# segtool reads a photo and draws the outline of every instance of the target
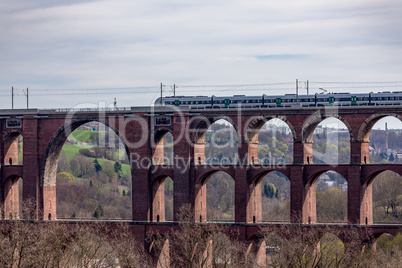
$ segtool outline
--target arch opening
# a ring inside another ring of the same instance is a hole
[[[44,192],[43,196],[44,218],[48,220],[48,214],[53,218],[80,218],[109,219],[131,219],[131,187],[132,180],[128,149],[124,142],[123,138],[118,136],[118,131],[105,122],[80,120],[67,123],[54,134],[47,148],[44,166],[43,180]]]
[[[307,198],[310,204],[308,209],[308,213],[311,217],[312,223],[316,222],[321,223],[347,223],[347,194],[348,186],[346,179],[338,173],[334,171],[327,171],[318,176],[311,184],[307,193]]]
[[[173,145],[173,135],[168,131],[164,131],[166,132],[157,133],[155,136],[154,152],[153,153],[152,161],[154,165],[173,165],[174,158]]]
[[[320,256],[322,260],[321,262],[323,266],[323,267],[327,267],[331,265],[331,263],[338,262],[344,259],[345,251],[345,247],[343,242],[336,234],[326,232],[321,238],[317,245],[317,250],[316,255]]]
[[[162,177],[155,180],[153,186],[153,202],[152,207],[153,219],[157,221],[157,222],[162,221],[173,221],[173,214],[174,194],[173,196],[174,190],[174,185],[173,181],[170,177],[166,176],[167,177]]]
[[[257,135],[258,147],[258,164],[268,164],[272,165],[279,164],[293,164],[293,136],[292,132],[290,128],[284,121],[277,118],[275,118],[266,122],[259,130]]]
[[[391,116],[387,116],[378,120],[371,128],[369,132],[369,146],[368,150],[369,160],[370,163],[378,163],[385,164],[390,163],[394,164],[398,163],[402,163],[402,121],[395,117]]]
[[[371,248],[371,249],[376,255],[380,257],[378,260],[384,262],[384,264],[390,265],[392,267],[396,267],[399,265],[402,253],[401,254],[402,247],[401,249],[402,234],[398,232],[395,236],[387,233],[383,233],[378,237],[375,240]]]
[[[266,267],[277,267],[281,262],[281,251],[282,249],[282,252],[285,247],[285,240],[278,234],[274,232],[269,232],[271,233],[266,234],[264,238],[266,247],[265,249],[266,259]]]
[[[4,165],[22,165],[23,163],[23,137],[21,133],[17,132],[11,132],[7,134],[6,134],[4,138],[3,145],[4,143]]]
[[[230,240],[227,236],[220,232],[213,234],[211,238],[212,240],[212,267],[228,267],[232,262],[232,244]]]
[[[218,171],[208,175],[201,182],[198,187],[196,198],[195,207],[196,219],[200,218],[200,221],[214,221],[235,222],[235,183],[233,178],[227,173],[222,171]]]
[[[367,205],[368,204],[372,203],[373,218],[372,223],[402,223],[402,176],[392,171],[387,170],[382,172],[374,177],[369,186],[365,193]],[[372,195],[372,202],[370,202],[370,198]],[[368,206],[368,210],[371,208]],[[371,194],[370,189],[372,192]]]
[[[23,181],[21,177],[17,176],[11,176],[5,180],[4,187],[4,201],[2,215],[2,219],[18,219],[22,218],[23,210],[22,212],[23,206],[23,197],[22,193],[23,185]]]
[[[238,148],[238,138],[236,130],[234,126],[228,121],[224,119],[219,119],[209,126],[205,134],[205,144],[204,142],[205,150],[205,157],[203,163],[210,164],[235,164],[237,160]],[[202,155],[201,160],[202,162]]]
[[[343,122],[336,118],[331,117],[324,120],[320,122],[314,130],[312,139],[313,143],[313,163],[320,164],[346,164],[350,163],[350,133],[348,128]]]
[[[286,176],[279,172],[273,171],[264,176],[257,184],[256,187],[261,187],[261,208],[262,214],[261,220],[264,222],[290,222],[290,181]]]

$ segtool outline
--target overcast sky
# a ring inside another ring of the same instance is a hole
[[[10,1],[0,0],[0,108],[11,108],[10,90],[12,86],[18,89],[17,94],[23,94],[21,89],[29,87],[32,95],[30,101],[30,107],[70,107],[93,104],[110,105],[116,96],[119,106],[149,105],[158,95],[158,88],[161,82],[167,85],[178,84],[178,94],[190,94],[184,90],[191,89],[193,95],[254,94],[251,90],[228,87],[213,92],[200,88],[186,88],[181,85],[212,85],[261,84],[288,82],[284,89],[266,86],[267,90],[255,94],[273,94],[293,93],[295,80],[310,81],[312,86],[320,87],[319,81],[347,82],[402,81],[402,2],[381,0],[356,1],[344,0],[332,1],[206,0],[202,1],[180,0],[163,1],[159,0],[138,1],[126,0],[81,1],[21,0]],[[49,95],[56,92],[75,93],[69,89],[88,90],[97,88],[108,89],[108,94],[71,96]],[[340,87],[340,91],[363,92],[384,90],[368,88],[347,89]],[[25,108],[25,97],[19,95],[15,96],[15,107]],[[121,94],[128,88],[132,94]],[[171,95],[167,86],[164,94]],[[39,96],[34,93],[48,94]]]

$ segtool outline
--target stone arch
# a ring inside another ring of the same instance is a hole
[[[378,113],[374,114],[373,114],[367,118],[366,119],[362,124],[359,129],[358,135],[357,137],[357,141],[364,142],[369,142],[369,138],[372,127],[374,126],[376,122],[385,117],[391,116],[396,118],[402,121],[402,116],[398,114],[394,113]]]
[[[314,131],[319,124],[323,121],[330,118],[334,118],[339,120],[340,121],[344,124],[345,124],[349,132],[350,140],[351,142],[355,140],[354,134],[353,133],[353,129],[349,122],[339,115],[340,114],[332,113],[324,114],[320,112],[316,112],[304,121],[302,129],[301,137],[301,141],[304,143],[312,143],[313,141],[313,135]]]
[[[317,249],[316,247],[317,252],[321,255],[324,255],[328,260],[329,256],[330,256],[335,259],[342,259],[345,252],[345,247],[342,235],[340,233],[334,232],[325,232],[320,234],[320,237],[318,242],[317,243]]]
[[[152,146],[153,148],[152,160],[154,165],[173,164],[173,152],[167,156],[166,153],[166,147],[165,140],[167,137],[167,135],[171,137],[172,143],[173,145],[173,133],[168,129],[162,128],[157,130],[154,134],[153,142]],[[173,146],[172,149],[173,150]]]
[[[251,184],[250,191],[251,209],[253,217],[253,223],[264,221],[268,222],[283,221],[290,221],[290,185],[291,181],[287,175],[281,172],[272,170],[263,172],[257,175]],[[271,184],[273,184],[273,187],[278,190],[272,197],[272,198],[264,196],[264,186],[262,185],[264,178]],[[272,215],[272,211],[273,207],[282,207],[286,206],[286,201],[289,201],[289,215],[284,214],[276,215]],[[287,183],[289,187],[285,187]],[[288,219],[284,219],[288,216]],[[279,192],[279,187],[281,189]],[[282,174],[283,176],[279,175]]]
[[[368,224],[377,223],[381,224],[398,223],[395,213],[393,216],[393,209],[397,207],[393,207],[402,194],[402,179],[401,170],[399,169],[394,170],[385,168],[372,173],[363,185],[362,190],[362,204],[361,219],[362,223]],[[377,203],[382,207],[375,207]]]
[[[17,175],[10,175],[4,182],[4,191],[3,193],[4,197],[4,201],[2,213],[2,219],[19,219],[22,215],[21,216],[22,210],[21,212],[22,206],[21,207],[22,197],[22,182],[23,182],[21,177]]]
[[[202,165],[208,163],[233,164],[237,162],[237,155],[238,151],[237,146],[234,141],[239,142],[239,133],[237,127],[234,123],[229,117],[225,116],[215,116],[217,117],[206,118],[202,118],[196,125],[193,137],[194,147],[194,163],[197,165]],[[228,150],[226,150],[227,155],[222,155],[218,156],[211,153],[212,148],[217,148],[214,146],[221,146],[216,143],[217,139],[213,139],[215,135],[219,135],[221,132],[226,133],[230,133],[230,138],[229,142],[223,145],[229,145]],[[207,132],[211,127],[220,120],[224,121],[230,125],[230,127],[225,127],[221,128],[216,131],[212,132]],[[209,144],[210,146],[213,142],[215,143],[213,147],[209,146],[208,145],[205,140],[208,135],[212,138]]]
[[[203,117],[197,118],[193,121],[194,123],[195,124],[191,127],[192,137],[192,142],[195,144],[201,144],[205,143],[205,137],[206,133],[210,126],[216,122],[217,121],[222,119],[225,120],[231,124],[234,128],[239,138],[239,131],[238,127],[235,123],[230,117],[226,116],[216,116],[214,117]]]
[[[234,200],[234,190],[235,182],[234,178],[230,173],[223,171],[216,170],[214,171],[208,172],[202,176],[198,178],[197,183],[196,181],[195,198],[195,221],[200,222],[204,222],[208,220],[207,213],[207,183],[210,179],[213,176],[220,173],[224,173],[225,174],[233,180],[233,197],[232,197]],[[233,199],[233,210],[235,210],[235,205]],[[234,212],[233,214],[233,220],[234,218]]]
[[[308,181],[305,184],[305,196],[303,206],[303,222],[311,224],[319,221],[321,223],[346,222],[347,218],[347,210],[348,206],[347,201],[348,193],[345,189],[345,185],[347,188],[347,173],[343,172],[344,170],[331,169],[327,167],[327,168],[316,171],[307,177]],[[327,190],[320,185],[318,190],[317,187],[317,180],[328,172],[331,174],[337,173],[331,176],[339,177],[337,179],[346,181],[346,185],[344,184],[334,188],[327,185]],[[330,206],[331,204],[324,203],[317,207],[317,194],[320,195],[318,199],[328,200],[329,197],[334,198],[340,202],[337,206]],[[325,195],[330,195],[327,199]],[[345,204],[341,202],[346,202]]]
[[[253,240],[247,241],[248,242],[248,246],[245,257],[246,261],[247,264],[251,266],[252,265],[256,265],[259,267],[266,267],[267,263],[267,249],[266,242],[264,239],[258,238],[254,238],[253,236]],[[252,261],[251,258],[255,258]]]
[[[264,241],[266,245],[266,254],[267,256],[277,254],[283,246],[286,238],[284,235],[279,232],[273,230],[269,230],[268,232],[264,234]]]
[[[361,181],[365,184],[371,184],[376,177],[380,174],[384,172],[389,171],[393,172],[401,176],[402,176],[402,169],[397,165],[386,165],[388,166],[383,166],[379,169],[376,169],[368,171],[365,175],[364,181]]]
[[[153,180],[152,189],[152,221],[159,222],[163,222],[167,220],[166,214],[166,205],[165,187],[165,183],[166,179],[170,178],[173,182],[173,180],[171,177],[166,175],[161,175],[163,176],[159,176]],[[173,218],[169,218],[168,220],[173,220]],[[174,194],[173,196],[173,204],[174,202]]]
[[[45,154],[43,159],[41,171],[40,187],[42,187],[42,193],[43,197],[42,201],[43,213],[43,218],[48,220],[48,215],[51,215],[52,219],[56,219],[56,179],[58,160],[63,146],[69,135],[80,126],[86,123],[94,121],[104,124],[114,131],[124,145],[127,154],[129,158],[129,162],[131,162],[131,155],[125,139],[113,125],[106,121],[95,118],[90,118],[92,119],[72,120],[67,122],[58,129],[52,136],[46,148]],[[47,204],[53,204],[51,207]]]
[[[375,253],[379,250],[385,250],[387,247],[386,243],[390,242],[395,239],[399,239],[397,237],[402,235],[398,230],[395,232],[380,232],[372,234],[366,241],[365,246],[368,246],[368,249]]]
[[[23,136],[22,132],[16,131],[9,131],[4,135],[3,139],[4,161],[4,165],[19,165],[23,164],[22,159],[23,161],[22,154],[20,157],[19,138],[21,136],[23,140]],[[21,153],[23,154],[22,150]]]
[[[312,139],[310,144],[312,149],[312,159],[308,159],[307,163],[312,162],[319,164],[345,164],[350,163],[351,155],[351,129],[339,119],[334,117],[330,117],[323,120],[317,124],[314,130],[311,134]],[[349,129],[345,132],[339,131],[344,127]],[[331,119],[335,121],[334,124],[337,126],[331,126]]]
[[[321,168],[317,168],[313,170],[310,171],[312,172],[306,172],[307,176],[306,177],[306,181],[303,182],[306,184],[311,184],[315,182],[321,175],[327,172],[335,172],[342,176],[346,181],[348,181],[348,177],[347,174],[348,171],[346,167],[330,166],[324,166]]]
[[[259,140],[261,129],[266,123],[272,120],[277,119],[283,122],[290,130],[292,137],[292,147],[296,137],[296,133],[294,128],[292,124],[288,121],[286,117],[277,115],[279,116],[264,116],[252,117],[246,124],[247,127],[246,140],[248,143],[248,163],[255,164],[267,164],[268,157],[264,160],[261,161],[258,153],[259,151],[259,144],[260,144]],[[292,151],[287,153],[293,157],[293,148]],[[268,153],[271,155],[271,152]]]
[[[264,116],[252,117],[246,125],[247,127],[247,133],[246,138],[247,136],[247,142],[254,142],[258,141],[258,136],[259,132],[263,125],[273,119],[278,119],[282,121],[288,126],[291,131],[293,138],[294,141],[295,139],[297,134],[295,129],[289,120],[284,116],[277,115],[275,116],[269,115],[271,116]]]
[[[212,241],[212,259],[211,257],[212,263],[212,267],[227,267],[231,262],[231,258],[236,256],[231,256],[232,254],[231,245],[231,241],[229,237],[225,234],[221,232],[215,232],[211,234],[210,233],[209,239],[213,240]]]
[[[154,267],[161,268],[170,266],[170,242],[168,238],[162,235],[156,236],[158,235],[154,235],[146,240],[150,241],[148,251],[151,255],[153,259]]]

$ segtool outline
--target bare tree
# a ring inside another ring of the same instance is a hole
[[[212,268],[217,267],[254,267],[255,260],[252,256],[246,257],[247,247],[241,243],[230,241],[229,237],[237,235],[230,232],[229,227],[224,225],[199,223],[194,223],[194,210],[188,205],[181,208],[179,216],[179,228],[164,236],[157,234],[151,234],[153,241],[154,254],[165,260],[158,263],[159,267],[185,267],[187,268],[200,267]],[[168,240],[169,250],[166,250],[166,244]]]
[[[391,214],[394,216],[398,216],[398,208],[402,203],[402,198],[400,197],[402,194],[402,180],[401,176],[393,172],[389,171],[385,171],[376,177],[373,182],[373,200],[376,206],[383,207],[385,214]]]

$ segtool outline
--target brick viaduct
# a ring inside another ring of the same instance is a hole
[[[291,222],[308,225],[316,223],[315,179],[326,171],[333,170],[340,174],[347,180],[348,188],[347,226],[365,226],[371,230],[372,235],[388,232],[393,234],[398,231],[400,226],[373,226],[372,180],[380,173],[386,170],[390,170],[402,175],[402,164],[369,164],[369,135],[372,127],[380,119],[386,116],[393,116],[402,120],[402,106],[341,107],[333,106],[307,108],[297,107],[288,108],[195,110],[188,107],[135,107],[117,110],[39,110],[35,109],[19,110],[0,110],[0,131],[2,138],[0,145],[0,165],[1,183],[0,200],[4,205],[3,218],[17,217],[18,198],[15,194],[18,190],[15,181],[19,178],[23,179],[23,200],[32,199],[36,205],[36,219],[56,220],[56,175],[58,159],[61,149],[69,134],[82,124],[92,121],[99,121],[110,127],[121,139],[132,163],[132,221],[143,226],[142,230],[149,228],[161,228],[170,224],[164,223],[164,196],[163,185],[165,177],[171,177],[174,182],[174,202],[173,217],[176,222],[179,209],[185,204],[191,204],[194,208],[196,221],[206,222],[206,182],[211,175],[218,171],[225,171],[235,180],[235,225],[242,230],[242,241],[255,237],[259,226],[263,226],[261,206],[261,179],[270,172],[278,171],[286,175],[290,182],[291,200],[290,204]],[[350,164],[331,165],[314,164],[312,160],[312,139],[315,128],[323,120],[332,117],[338,119],[347,126],[350,136]],[[259,130],[269,119],[279,118],[288,125],[293,135],[293,164],[281,165],[265,165],[256,163]],[[233,125],[238,135],[238,162],[230,165],[204,164],[204,138],[209,126],[218,119],[225,119]],[[163,138],[166,133],[171,133],[174,141],[174,165],[163,165]],[[23,165],[18,165],[18,146],[17,139],[18,135],[23,135]]]

